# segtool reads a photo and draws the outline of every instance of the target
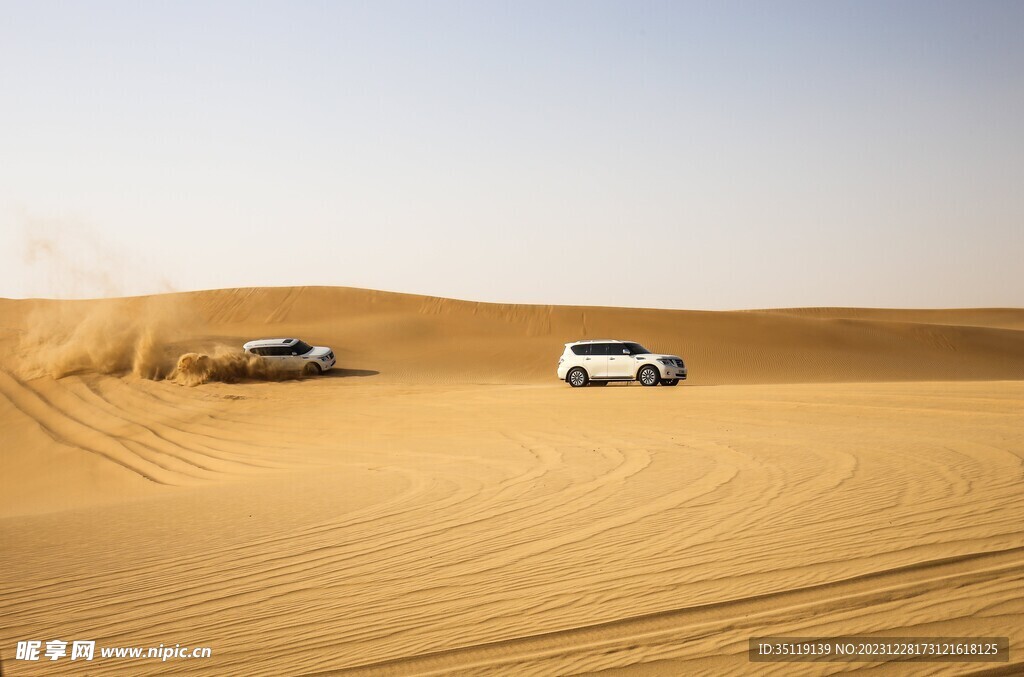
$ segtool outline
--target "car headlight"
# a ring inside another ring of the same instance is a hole
[[[661,363],[661,364],[668,365],[673,363],[673,360],[666,358],[659,358],[657,361]]]

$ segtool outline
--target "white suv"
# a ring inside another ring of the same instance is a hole
[[[559,379],[564,380],[574,387],[582,387],[588,384],[603,385],[613,381],[638,381],[645,386],[665,385],[674,386],[687,378],[687,369],[682,358],[674,355],[654,354],[638,343],[618,340],[586,340],[567,344],[558,364],[557,372]]]
[[[278,338],[276,339],[263,339],[246,342],[243,346],[246,353],[258,355],[280,364],[287,369],[293,369],[307,375],[317,375],[331,369],[335,364],[335,355],[330,347],[312,346],[300,340],[293,338]]]

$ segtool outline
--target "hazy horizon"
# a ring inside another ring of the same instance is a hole
[[[0,47],[0,297],[91,297],[253,286],[339,285],[492,302],[709,309],[821,306],[913,308],[1024,307],[1024,30],[1024,4],[1014,2],[540,3],[185,3],[167,6],[108,3],[7,3]]]

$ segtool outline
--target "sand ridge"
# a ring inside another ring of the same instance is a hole
[[[548,383],[563,343],[584,338],[607,337],[636,340],[657,351],[683,355],[692,371],[692,384],[722,384],[918,380],[989,380],[1024,379],[1024,309],[915,310],[829,309],[711,312],[480,303],[348,288],[298,287],[235,289],[94,301],[1,301],[0,312],[19,321],[0,334],[5,344],[22,346],[14,355],[5,350],[6,368],[60,376],[77,371],[124,372],[153,377],[166,376],[182,353],[237,349],[252,337],[295,333],[315,343],[332,345],[350,368],[377,370],[382,379],[405,382]]]

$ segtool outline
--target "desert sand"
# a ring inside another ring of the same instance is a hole
[[[50,674],[496,674],[830,674],[868,668],[871,674],[1020,674],[1024,664],[1024,309],[923,310],[817,309],[711,312],[487,304],[342,288],[232,289],[228,290],[96,301],[1,300],[0,305],[0,662],[4,676]],[[749,663],[746,640],[760,635],[1010,636],[1011,663]],[[182,383],[173,365],[187,351],[221,356],[252,338],[293,335],[335,349],[340,369],[317,379]],[[622,385],[574,390],[555,379],[562,343],[582,338],[623,338],[685,357],[692,377],[677,389]],[[13,661],[17,640],[94,639],[101,646],[207,645],[209,659]]]

